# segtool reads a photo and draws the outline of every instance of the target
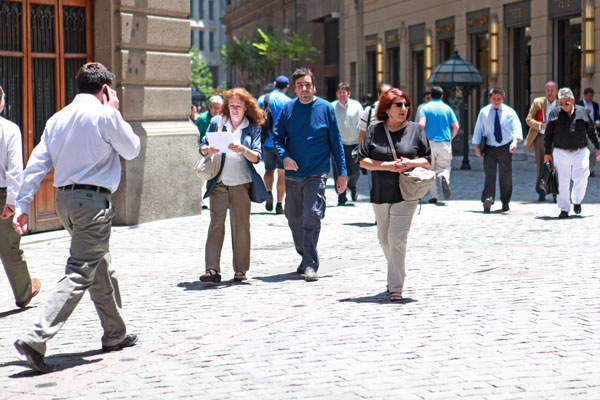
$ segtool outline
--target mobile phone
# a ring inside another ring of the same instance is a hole
[[[107,102],[110,98],[108,92],[108,87],[104,87],[103,92],[106,96],[107,98]]]

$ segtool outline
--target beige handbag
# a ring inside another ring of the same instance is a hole
[[[195,163],[193,167],[194,172],[202,179],[206,181],[214,178],[218,173],[220,169],[222,160],[222,153],[219,153],[206,156],[200,155],[200,158]],[[225,118],[221,117],[218,124],[218,131],[221,131],[225,122]]]
[[[435,172],[431,170],[421,167],[416,167],[411,170],[399,174],[399,185],[403,199],[407,201],[420,200],[428,191],[435,178]],[[397,155],[391,137],[390,133],[384,122],[383,125],[391,148],[394,159],[397,160]]]

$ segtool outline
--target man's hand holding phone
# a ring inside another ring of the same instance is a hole
[[[119,108],[119,100],[117,96],[117,92],[110,87],[109,85],[105,84],[104,84],[102,88],[102,92],[103,104],[106,105],[110,106],[118,110]]]

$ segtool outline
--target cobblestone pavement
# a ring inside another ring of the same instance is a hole
[[[27,309],[16,311],[5,275],[0,273],[0,378],[0,399],[158,399],[181,398],[216,399],[452,399],[459,398],[490,399],[600,399],[600,270],[597,253],[600,206],[600,178],[591,178],[581,217],[559,220],[556,204],[535,202],[533,162],[528,159],[514,162],[514,193],[510,212],[483,214],[479,196],[483,183],[482,160],[471,158],[472,171],[452,171],[452,199],[433,205],[425,203],[414,219],[408,245],[405,301],[399,304],[387,302],[385,261],[377,241],[372,209],[368,201],[365,178],[361,178],[360,199],[351,206],[338,207],[330,180],[327,194],[329,202],[319,244],[321,258],[320,281],[307,283],[293,272],[299,262],[284,216],[264,212],[264,205],[252,205],[252,265],[248,281],[234,285],[228,228],[222,259],[224,280],[221,284],[202,284],[197,278],[203,271],[203,251],[210,214],[158,221],[133,227],[114,227],[112,237],[112,259],[118,268],[128,330],[140,334],[138,345],[120,352],[100,354],[101,327],[89,297],[85,296],[65,326],[49,344],[48,361],[59,365],[58,371],[43,376],[32,372],[13,347],[14,339],[29,329],[61,273],[68,254],[69,238],[61,231],[24,236],[23,245],[32,274],[42,279],[42,291]]]

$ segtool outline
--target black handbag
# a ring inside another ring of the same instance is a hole
[[[558,195],[558,181],[557,174],[552,162],[545,162],[542,168],[539,180],[540,186],[545,192],[547,194]]]

